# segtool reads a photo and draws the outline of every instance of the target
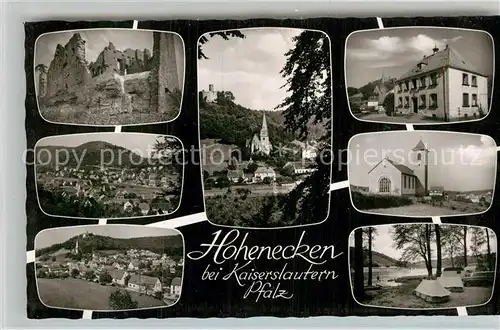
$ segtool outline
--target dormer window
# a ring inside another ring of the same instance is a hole
[[[425,69],[426,63],[421,62],[417,64],[417,70],[419,71],[423,69],[424,67]]]

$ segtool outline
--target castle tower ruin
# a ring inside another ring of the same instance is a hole
[[[79,33],[75,33],[64,47],[59,44],[57,45],[54,57],[49,67],[47,74],[47,82],[46,95],[49,96],[53,95],[62,90],[64,91],[75,88],[83,83],[85,83],[91,78],[91,74],[87,66],[85,50],[85,45],[86,41],[81,37]]]
[[[153,50],[151,68],[149,77],[150,87],[150,107],[152,111],[156,111],[162,113],[169,112],[174,105],[174,92],[180,90],[176,56],[175,51],[175,35],[170,33],[165,33],[153,32]]]

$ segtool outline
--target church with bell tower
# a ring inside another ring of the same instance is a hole
[[[389,157],[385,157],[368,171],[369,183],[369,192],[375,194],[407,196],[424,196],[428,195],[429,187],[429,149],[421,138],[412,149],[409,155],[410,158],[403,163],[399,163]]]
[[[264,112],[262,122],[262,126],[259,134],[255,133],[251,140],[247,140],[246,146],[250,151],[251,154],[257,153],[261,153],[269,155],[272,149],[272,145],[270,141],[269,137],[266,116]]]

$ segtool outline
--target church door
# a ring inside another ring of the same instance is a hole
[[[385,177],[384,177],[379,180],[379,193],[390,193],[391,189],[391,182],[389,178]]]

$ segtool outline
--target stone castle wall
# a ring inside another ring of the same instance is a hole
[[[151,68],[149,79],[151,96],[150,102],[151,110],[162,113],[170,111],[174,104],[173,94],[180,89],[175,45],[175,35],[170,33],[165,33],[153,32],[153,50]]]
[[[75,33],[65,46],[58,45],[55,52],[54,58],[50,64],[47,74],[47,81],[46,96],[51,96],[61,91],[64,91],[72,89],[84,84],[91,79],[91,74],[87,66],[87,63],[85,57],[85,42],[78,33]]]
[[[100,75],[109,73],[128,74],[142,72],[150,70],[151,54],[148,49],[141,50],[137,49],[134,50],[129,48],[124,51],[117,50],[111,41],[98,56],[95,62],[88,64],[93,77]]]

